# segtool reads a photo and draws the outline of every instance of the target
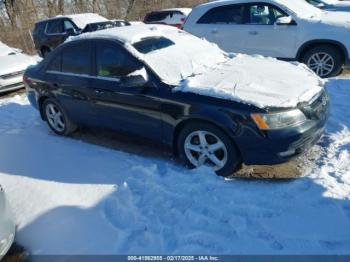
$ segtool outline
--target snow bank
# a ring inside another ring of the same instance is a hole
[[[4,187],[15,214],[18,227],[17,241],[34,254],[124,254],[128,253],[167,254],[201,254],[205,253],[226,254],[350,254],[350,248],[350,143],[349,80],[330,80],[328,86],[333,102],[332,110],[326,134],[319,145],[320,153],[312,164],[306,161],[312,171],[306,177],[293,181],[280,182],[265,181],[227,180],[217,177],[209,169],[187,170],[171,161],[134,155],[85,143],[76,139],[59,137],[50,132],[48,128],[40,119],[38,112],[31,107],[24,96],[0,100],[0,182]]]

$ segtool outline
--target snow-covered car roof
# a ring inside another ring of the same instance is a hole
[[[103,22],[110,21],[107,19],[106,18],[94,13],[81,13],[81,14],[61,15],[60,15],[44,20],[45,21],[53,20],[59,18],[67,18],[72,20],[80,29],[84,29],[86,26],[87,25],[91,23]]]
[[[163,35],[169,32],[175,32],[180,30],[169,26],[163,25],[156,25],[139,24],[126,27],[119,27],[88,33],[72,37],[70,37],[68,41],[72,41],[85,38],[105,38],[114,39],[120,41],[124,43],[128,43],[132,44],[139,41],[144,38],[154,37],[158,37]]]

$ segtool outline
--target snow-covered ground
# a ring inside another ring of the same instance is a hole
[[[350,94],[350,80],[329,80],[328,89],[332,97],[332,112],[326,133],[316,150],[319,154],[313,164],[311,173],[299,179],[286,181],[228,180],[217,177],[207,169],[189,171],[169,160],[126,153],[86,143],[76,139],[59,137],[50,132],[23,95],[0,100],[0,182],[4,187],[14,211],[18,226],[17,241],[34,254],[95,254],[158,253],[195,254],[211,253],[220,254],[350,254],[350,112],[349,108]]]

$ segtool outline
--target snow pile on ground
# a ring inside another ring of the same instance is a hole
[[[0,100],[0,182],[4,187],[15,213],[18,228],[17,241],[36,254],[99,254],[154,253],[199,254],[207,253],[224,254],[350,254],[350,248],[350,114],[347,103],[350,99],[349,80],[331,80],[327,86],[332,95],[333,107],[326,134],[319,145],[321,152],[308,176],[295,180],[287,181],[226,180],[215,176],[209,169],[187,170],[171,161],[143,157],[88,144],[72,138],[62,138],[52,134],[23,96]]]

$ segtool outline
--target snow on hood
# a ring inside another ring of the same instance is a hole
[[[229,100],[243,102],[254,105],[261,108],[272,107],[286,108],[287,107],[294,107],[300,102],[308,102],[323,89],[324,82],[309,69],[304,65],[297,63],[290,63],[281,61],[271,58],[266,58],[258,56],[239,55],[209,70],[203,70],[184,80],[174,91],[188,92]]]
[[[86,26],[87,25],[91,23],[104,22],[108,21],[109,20],[97,14],[91,13],[86,13],[84,14],[80,14],[68,15],[67,17],[71,19],[80,29],[84,29]]]
[[[16,51],[3,43],[0,40],[0,57],[9,55],[11,53],[15,53]]]
[[[36,59],[27,55],[19,53],[17,53],[13,55],[9,55],[0,57],[0,75],[6,74],[19,71],[25,70],[28,66],[33,65],[37,63]]]
[[[345,1],[333,0],[322,0],[322,2],[328,5],[332,5],[338,7],[350,7],[350,3]]]
[[[323,11],[321,17],[321,22],[328,25],[340,27],[350,28],[350,16],[348,12],[337,12],[327,11]]]
[[[322,11],[318,8],[308,3],[304,0],[274,0],[277,2],[281,5],[285,7],[284,9],[288,9],[294,13],[299,17],[304,18],[309,18],[318,17],[320,16]]]

